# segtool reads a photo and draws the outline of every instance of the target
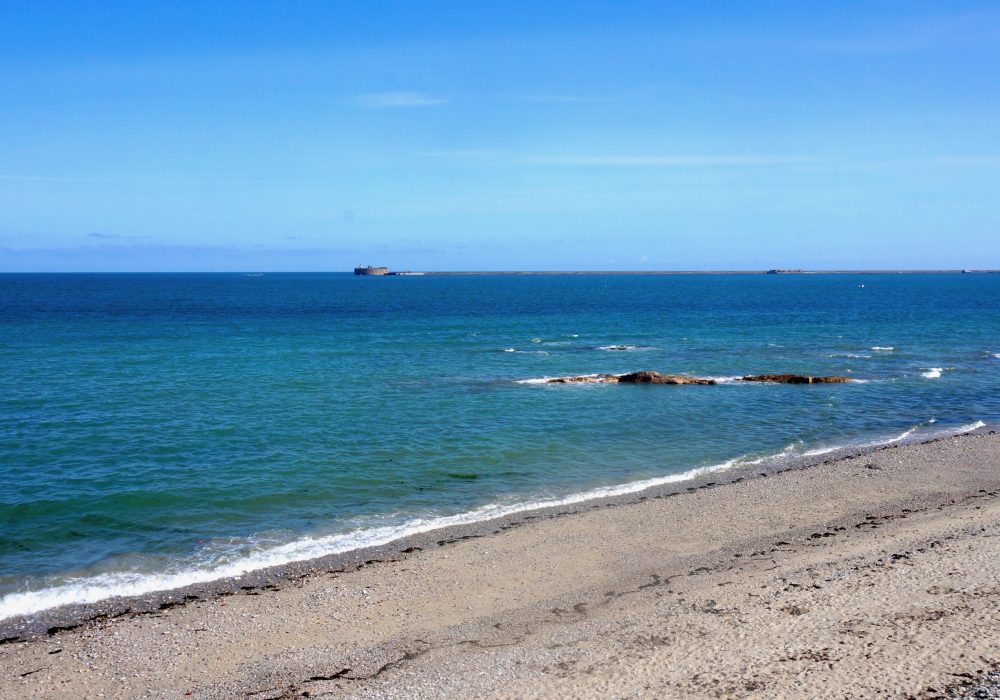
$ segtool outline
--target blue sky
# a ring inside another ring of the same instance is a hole
[[[339,270],[367,262],[402,269],[588,269],[929,268],[1000,267],[1000,4],[964,2],[751,3],[403,2],[38,3],[7,0],[0,7],[0,271]]]

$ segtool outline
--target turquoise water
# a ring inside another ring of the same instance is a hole
[[[1000,275],[606,276],[358,278],[344,274],[189,275],[0,275],[0,618],[60,604],[167,587],[386,540],[411,531],[610,487],[780,454],[799,455],[840,445],[884,441],[1000,420]],[[848,374],[865,381],[848,385],[798,386],[723,383],[717,386],[545,385],[518,380],[638,369],[721,377],[764,372]]]

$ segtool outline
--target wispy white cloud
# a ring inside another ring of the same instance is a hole
[[[584,103],[607,102],[616,101],[623,98],[618,96],[604,95],[605,96],[589,95],[582,95],[551,93],[527,93],[516,95],[505,95],[499,99],[506,99],[517,102],[540,103]]]
[[[884,158],[858,158],[845,155],[835,156],[783,154],[550,154],[488,149],[424,150],[414,153],[416,157],[489,166],[524,166],[602,168],[735,168],[808,166],[837,169],[850,168],[913,167],[993,168],[1000,167],[1000,155],[988,153],[976,155],[963,155],[931,154],[906,157]]]
[[[446,99],[419,92],[405,91],[389,91],[391,92],[372,93],[357,95],[352,99],[355,104],[362,107],[380,109],[406,108],[434,106],[446,103]]]
[[[125,235],[112,233],[96,232],[91,232],[86,234],[86,237],[91,238],[105,240],[141,240],[148,239],[150,236],[133,234]]]
[[[414,154],[423,157],[480,163],[486,165],[529,165],[559,167],[667,168],[712,167],[746,167],[776,165],[794,165],[818,162],[816,158],[797,156],[765,154],[674,154],[666,155],[616,154],[549,154],[484,149],[428,150]]]
[[[994,44],[1000,41],[1000,13],[994,8],[984,10],[933,17],[899,25],[880,34],[836,40],[819,40],[816,48],[839,51],[874,52],[909,52],[961,45]]]
[[[660,167],[741,167],[750,166],[800,164],[814,160],[792,156],[760,155],[692,155],[534,155],[524,156],[523,161],[528,164],[555,166],[651,168]]]

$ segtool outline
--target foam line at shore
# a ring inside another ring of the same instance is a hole
[[[812,457],[831,453],[846,449],[865,449],[896,444],[904,442],[925,424],[919,424],[890,439],[843,445],[835,445],[804,451],[801,456]],[[942,429],[926,433],[919,436],[924,440],[930,440],[953,435],[958,435],[971,432],[987,425],[982,420],[952,429]],[[934,424],[936,420],[930,419],[926,424]]]
[[[473,524],[527,512],[634,494],[656,487],[685,481],[739,467],[753,466],[794,457],[812,457],[842,450],[871,448],[904,442],[925,424],[919,424],[892,438],[859,443],[849,443],[800,452],[795,443],[778,452],[754,458],[746,455],[715,464],[690,469],[684,472],[587,490],[559,498],[541,499],[508,504],[494,503],[455,515],[413,519],[400,524],[359,529],[344,533],[321,536],[306,536],[288,543],[249,554],[232,561],[210,563],[201,567],[194,565],[181,571],[156,573],[111,572],[85,578],[76,578],[44,589],[9,594],[0,599],[0,620],[30,614],[65,605],[91,603],[117,596],[135,596],[233,577],[263,569],[368,547],[384,545],[406,537],[453,526]],[[982,420],[953,429],[942,429],[919,435],[921,439],[932,439],[971,432],[986,425]]]

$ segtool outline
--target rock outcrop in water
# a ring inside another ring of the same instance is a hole
[[[566,384],[573,383],[618,383],[618,376],[610,374],[599,374],[597,375],[588,375],[576,376],[560,377],[548,379],[546,383],[562,383]]]
[[[653,371],[648,370],[620,375],[617,379],[618,383],[639,383],[685,385],[689,384],[708,385],[713,385],[717,382],[712,379],[699,378],[682,375],[666,375]]]
[[[684,375],[663,374],[649,369],[620,375],[610,374],[598,374],[549,378],[546,383],[564,384],[587,383],[603,383],[687,385],[714,385],[718,383],[715,379],[695,377]],[[812,376],[792,374],[764,374],[739,377],[739,381],[793,384],[835,383],[850,383],[852,378],[841,376]]]
[[[691,384],[710,385],[716,384],[716,380],[679,375],[665,375],[655,371],[647,370],[619,375],[605,374],[574,376],[549,379],[547,383],[617,383],[640,384],[660,384],[683,385]]]
[[[830,383],[847,383],[851,381],[850,377],[838,376],[811,376],[791,374],[766,374],[762,375],[750,375],[742,377],[740,381],[797,384]]]

